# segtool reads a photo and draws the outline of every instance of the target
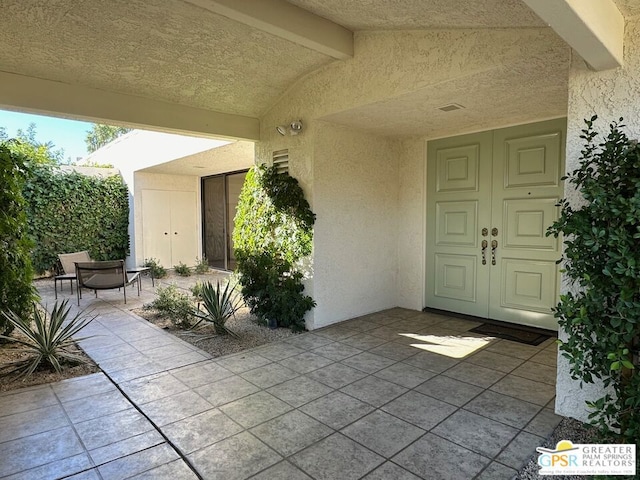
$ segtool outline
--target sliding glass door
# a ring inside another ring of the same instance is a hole
[[[203,240],[204,253],[211,267],[220,269],[233,270],[236,264],[233,252],[232,236],[234,225],[234,220],[239,197],[247,171],[202,178]]]

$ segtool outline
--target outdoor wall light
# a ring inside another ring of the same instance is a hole
[[[298,135],[303,129],[303,125],[301,119],[296,121],[292,121],[289,125],[282,125],[276,126],[276,130],[280,135],[285,136],[288,134],[292,136]]]

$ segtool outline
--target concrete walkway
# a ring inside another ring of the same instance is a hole
[[[153,298],[147,278],[141,297],[129,296],[126,308],[117,292],[101,292],[97,300],[86,294],[80,307],[89,307],[99,316],[83,334],[96,336],[81,342],[82,347],[98,363],[103,373],[0,395],[0,478],[23,479],[62,478],[85,479],[248,479],[264,480],[333,479],[510,479],[561,419],[553,413],[556,349],[552,339],[535,347],[466,332],[477,323],[442,316],[400,309],[384,311],[231,356],[214,358],[127,311]],[[44,286],[40,293],[52,304],[53,287]],[[67,290],[63,296],[76,303]]]

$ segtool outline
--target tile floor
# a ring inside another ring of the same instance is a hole
[[[0,394],[0,478],[17,479],[63,478],[82,479],[254,479],[258,480],[339,479],[510,479],[561,419],[553,413],[556,349],[551,339],[537,347],[487,337],[467,332],[477,323],[428,313],[397,309],[372,314],[245,352],[216,359],[130,313],[116,293],[101,293],[98,301],[87,295],[81,304],[99,315],[83,334],[95,336],[80,343],[103,370],[101,374]],[[129,297],[127,308],[134,308],[152,297],[151,285],[146,285],[141,297]],[[54,289],[43,286],[40,293],[48,300]]]

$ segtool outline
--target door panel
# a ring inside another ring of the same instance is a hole
[[[187,191],[171,191],[171,233],[172,237],[171,246],[172,267],[181,262],[188,265],[194,265],[197,255],[197,239],[198,235],[197,218],[197,210],[196,193]]]
[[[426,299],[429,307],[486,317],[488,313],[488,281],[479,281],[487,267],[481,263],[481,229],[489,225],[491,209],[481,207],[490,201],[491,172],[490,168],[492,141],[491,134],[482,133],[430,142],[428,146],[428,157],[435,160],[428,163],[427,179],[428,183],[427,241],[430,246],[430,260],[427,264]]]
[[[436,244],[440,246],[447,246],[445,245],[475,247],[477,243],[477,233],[478,201],[468,201],[466,202],[437,202],[436,207],[437,228],[436,235]]]
[[[560,199],[556,198],[543,198],[537,199],[533,202],[529,199],[512,199],[504,201],[503,210],[503,224],[505,225],[504,248],[515,249],[519,248],[545,250],[558,252],[558,239],[552,236],[546,236],[546,230],[557,217],[557,204]]]
[[[560,240],[546,236],[547,229],[558,216],[558,200],[563,194],[560,176],[564,169],[565,120],[561,119],[428,142],[427,189],[427,260],[426,303],[429,307],[545,328],[558,329],[551,308],[556,304],[560,276],[555,262],[561,257]]]
[[[227,236],[228,262],[227,269],[234,270],[237,265],[234,253],[233,238],[233,232],[235,225],[235,217],[240,195],[246,176],[246,172],[226,176],[227,182]]]
[[[559,270],[555,262],[561,257],[560,242],[556,238],[544,236],[548,228],[557,218],[560,211],[556,205],[563,194],[560,176],[564,168],[564,135],[566,124],[564,119],[550,121],[495,130],[493,137],[493,177],[491,226],[499,233],[491,239],[497,241],[495,252],[496,266],[490,269],[490,286],[489,314],[490,318],[545,328],[557,329],[557,324],[551,310],[557,303],[559,279]]]
[[[213,177],[202,179],[203,199],[203,208],[204,252],[206,258],[210,267],[224,269],[226,265],[225,248],[225,239],[226,233],[225,224],[226,220],[225,211],[225,188],[223,176]]]
[[[478,261],[477,256],[471,255],[455,255],[437,254],[435,258],[436,279],[435,290],[435,296],[442,300],[447,299],[459,300],[467,302],[475,303],[477,299],[476,294],[477,290],[476,279],[476,268]]]
[[[142,220],[144,259],[156,258],[161,265],[169,267],[171,264],[171,238],[170,234],[171,226],[170,216],[167,214],[170,210],[170,198],[167,191],[143,189],[142,192]]]
[[[442,148],[437,150],[437,169],[436,173],[437,183],[437,192],[472,191],[478,191],[479,187],[478,182],[478,177],[480,158],[480,143],[473,143],[471,144],[458,147]]]
[[[511,259],[507,258],[502,261],[502,288],[501,307],[530,311],[534,311],[546,314],[549,312],[549,305],[555,304],[556,290],[556,262],[543,262]]]
[[[498,145],[497,156],[501,157],[501,151],[504,151],[505,158],[504,169],[505,188],[514,188],[530,186],[540,187],[545,186],[557,187],[560,183],[560,164],[558,160],[562,157],[563,141],[562,131],[533,135],[525,133],[522,138],[504,138],[504,131],[499,131],[497,141],[502,141],[503,145]],[[523,127],[515,127],[516,132],[511,134],[519,135],[524,133],[515,133]],[[515,129],[504,129],[510,131]]]

